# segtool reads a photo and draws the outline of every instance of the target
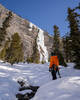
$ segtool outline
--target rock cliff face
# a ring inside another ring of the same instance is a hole
[[[33,53],[33,48],[35,41],[36,37],[37,38],[37,42],[36,40],[38,47],[38,48],[40,55],[40,62],[43,60],[47,62],[51,51],[53,38],[46,32],[38,27],[27,20],[24,19],[19,16],[18,16],[14,13],[5,8],[0,4],[0,28],[3,27],[3,23],[5,19],[9,16],[9,12],[13,13],[12,14],[11,19],[9,21],[9,25],[6,30],[6,40],[7,40],[9,36],[10,39],[12,35],[17,32],[20,36],[21,38],[22,43],[23,43],[24,59],[28,57],[31,57]]]

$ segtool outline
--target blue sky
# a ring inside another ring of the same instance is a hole
[[[24,18],[27,19],[36,25],[45,30],[51,34],[53,34],[53,25],[57,25],[59,28],[61,36],[65,36],[63,35],[69,31],[68,26],[68,22],[66,21],[67,17],[67,8],[69,7],[73,8],[77,6],[79,4],[80,0],[0,0],[0,3],[10,10],[14,12]]]

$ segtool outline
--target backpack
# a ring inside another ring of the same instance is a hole
[[[52,70],[56,71],[57,72],[58,71],[58,67],[54,64],[52,66]]]

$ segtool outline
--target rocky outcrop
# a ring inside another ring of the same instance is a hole
[[[52,46],[52,42],[53,40],[51,36],[46,32],[42,30],[38,27],[27,20],[24,19],[12,12],[5,8],[1,5],[0,6],[0,27],[3,27],[3,23],[7,16],[8,16],[9,12],[13,13],[12,14],[12,16],[9,22],[9,27],[7,27],[6,32],[7,32],[6,39],[7,40],[9,36],[10,39],[12,35],[17,32],[20,36],[21,38],[21,40],[23,44],[24,58],[25,60],[27,57],[31,57],[33,53],[33,49],[36,37],[39,36],[38,34],[43,31],[43,37],[44,35],[43,39],[44,37],[42,44],[42,46],[44,41],[44,46],[40,48],[45,52],[42,54],[43,57],[42,56],[42,60],[43,58],[44,57],[45,60],[46,61],[47,61],[48,61],[48,56],[47,58],[47,60],[46,59],[44,56],[47,54],[49,57],[51,50]],[[45,48],[47,49],[44,49]]]
[[[31,86],[28,82],[28,84],[23,80],[19,79],[21,80],[16,81],[19,83],[20,87],[18,93],[16,94],[16,98],[19,100],[28,100],[32,99],[35,95],[37,91],[37,88],[38,90],[39,86]]]
[[[51,50],[52,52],[53,41],[53,37],[46,32],[44,32],[44,41],[46,48],[47,46],[48,54],[48,60],[50,58]]]

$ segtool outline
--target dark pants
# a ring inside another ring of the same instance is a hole
[[[53,80],[57,79],[56,75],[56,71],[54,70],[51,71],[52,77]]]

